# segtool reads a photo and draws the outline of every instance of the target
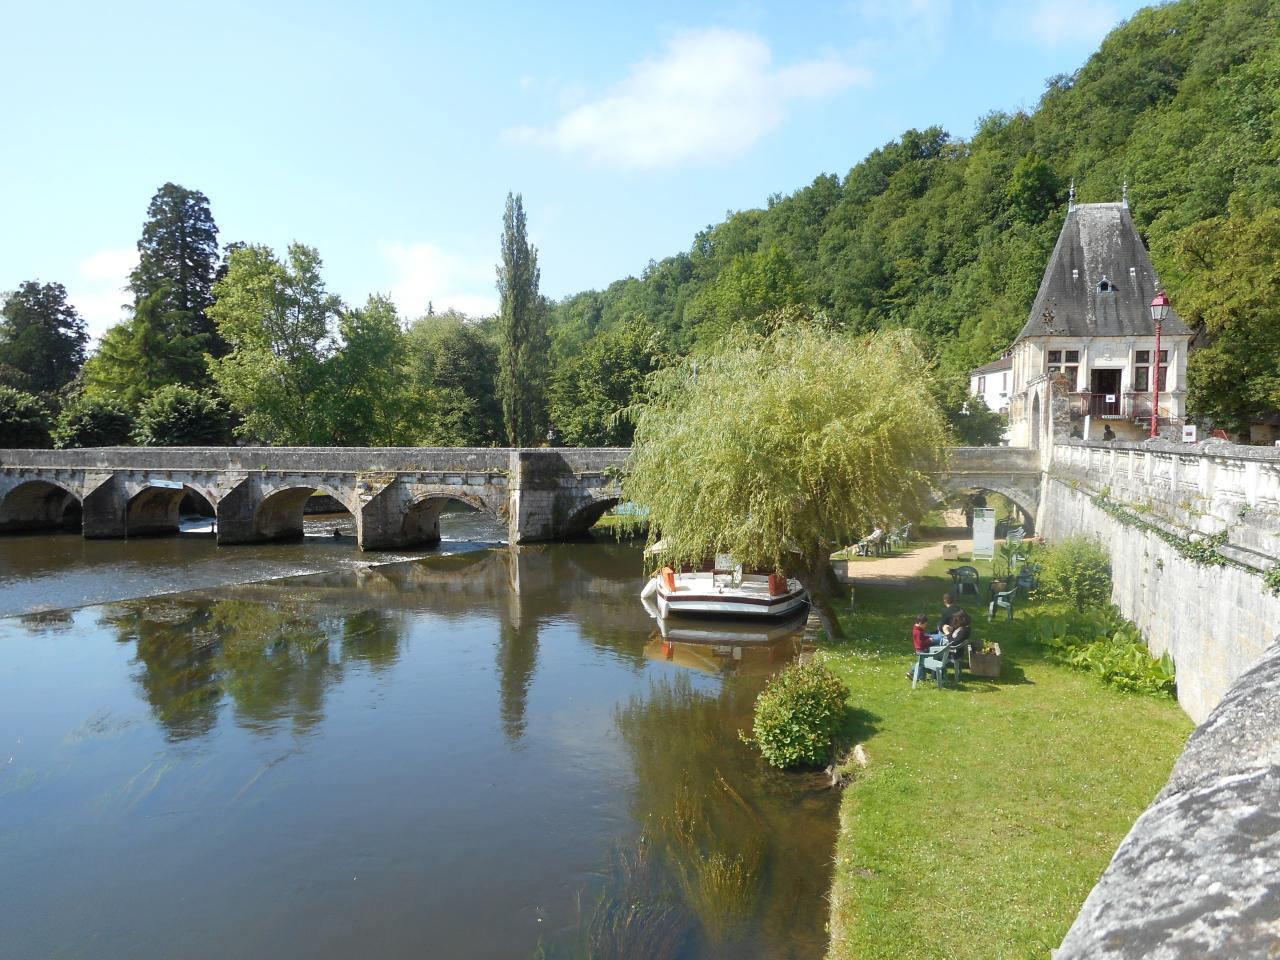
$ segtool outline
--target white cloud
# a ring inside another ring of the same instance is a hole
[[[385,244],[381,251],[395,273],[390,293],[402,317],[413,318],[425,313],[430,302],[437,313],[450,309],[456,309],[470,316],[487,316],[497,312],[498,303],[495,287],[495,269],[492,263],[479,263],[446,253],[433,243]]]
[[[729,29],[704,29],[676,34],[661,56],[636,63],[628,77],[607,93],[571,108],[549,128],[521,127],[506,131],[506,139],[552,146],[565,153],[607,165],[646,169],[672,166],[688,161],[718,159],[744,151],[785,122],[789,107],[796,101],[826,97],[869,80],[869,71],[834,55],[775,68],[771,48],[758,35]]]
[[[1119,10],[1104,0],[1042,0],[1029,10],[1026,22],[1031,37],[1043,46],[1051,47],[1080,44],[1095,45],[1121,20]]]
[[[125,318],[124,305],[131,301],[131,296],[126,290],[130,274],[138,262],[138,251],[133,248],[100,250],[81,260],[77,266],[75,278],[68,284],[68,299],[85,321],[90,335],[94,339],[100,338],[106,329]]]

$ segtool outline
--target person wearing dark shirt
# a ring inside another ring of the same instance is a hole
[[[1104,427],[1104,432],[1102,438],[1105,441],[1112,441],[1116,439],[1116,435],[1112,430],[1110,424],[1106,424]]]
[[[953,596],[949,593],[945,593],[942,599],[943,600],[944,608],[939,620],[939,634],[943,626],[951,625],[953,619],[959,614],[964,612],[962,608],[956,605]]]

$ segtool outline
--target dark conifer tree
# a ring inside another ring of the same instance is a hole
[[[65,288],[61,284],[27,281],[7,297],[0,311],[0,383],[37,394],[52,395],[73,379],[85,361],[85,349],[88,339],[85,323],[67,301]]]
[[[226,349],[205,311],[214,302],[211,290],[219,266],[217,228],[210,211],[208,199],[203,193],[167,182],[154,195],[149,206],[141,237],[137,245],[141,260],[129,278],[136,305],[158,296],[156,316],[162,317],[171,328],[165,332],[181,336],[203,337],[204,348],[215,355],[223,355]]]

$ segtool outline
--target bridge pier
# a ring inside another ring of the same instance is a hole
[[[434,497],[407,483],[396,481],[387,484],[363,502],[357,517],[357,524],[360,547],[364,550],[378,550],[399,549],[411,546],[435,546],[441,539],[439,520],[441,510],[447,501],[446,497]]]
[[[82,500],[82,534],[87,539],[106,539],[125,538],[127,534],[127,515],[128,499],[122,479],[117,474],[86,474],[84,486],[85,494]]]

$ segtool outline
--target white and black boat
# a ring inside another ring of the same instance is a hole
[[[640,597],[651,615],[663,619],[673,615],[688,615],[731,618],[778,618],[794,614],[808,603],[807,593],[798,581],[773,574],[744,573],[739,569],[676,573],[671,567],[663,567],[646,584]]]

